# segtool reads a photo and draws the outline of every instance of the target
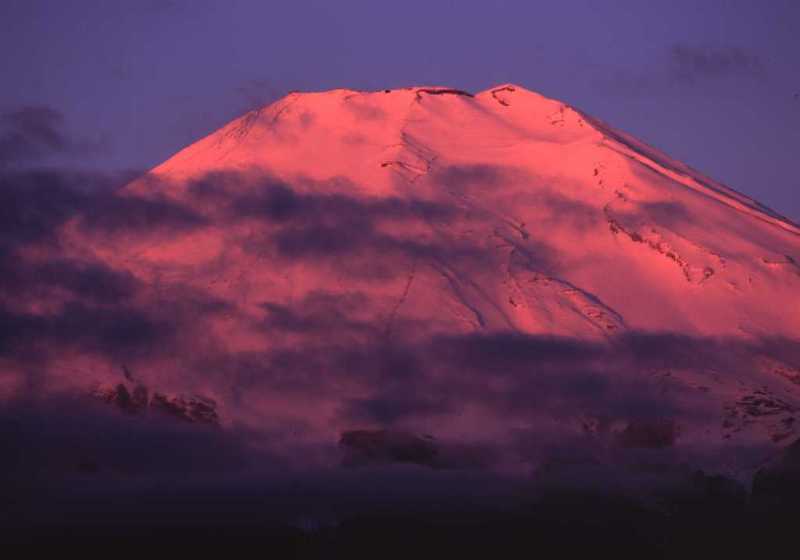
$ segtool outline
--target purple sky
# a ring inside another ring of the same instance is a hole
[[[26,105],[47,105],[63,113],[72,132],[101,149],[79,163],[107,168],[152,166],[256,104],[267,103],[291,89],[316,90],[338,87],[373,89],[423,84],[451,86],[476,91],[501,82],[513,82],[570,103],[638,137],[789,216],[800,220],[800,180],[795,169],[800,149],[800,3],[793,1],[587,1],[372,1],[222,1],[4,0],[0,6],[0,110],[5,113]]]

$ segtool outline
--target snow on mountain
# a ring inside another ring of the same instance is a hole
[[[477,94],[433,86],[365,92],[349,90],[291,94],[269,106],[250,112],[178,153],[95,209],[77,214],[58,228],[56,246],[30,245],[23,254],[29,268],[56,258],[104,270],[112,284],[126,289],[106,300],[58,279],[6,303],[27,331],[13,342],[16,357],[45,344],[47,357],[40,365],[43,386],[52,392],[80,390],[98,381],[116,386],[123,365],[149,386],[214,400],[223,428],[242,429],[292,462],[329,464],[338,461],[341,434],[368,434],[346,440],[375,442],[374,433],[432,434],[446,445],[485,457],[464,463],[528,472],[548,459],[552,447],[663,450],[719,470],[749,471],[798,437],[796,417],[800,408],[800,228],[777,213],[568,105],[508,83]],[[13,357],[6,361],[4,393],[8,399],[25,390],[25,371]]]

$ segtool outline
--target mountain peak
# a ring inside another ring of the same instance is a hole
[[[541,97],[546,97],[536,91],[529,89],[514,83],[501,83],[481,91],[478,95],[491,93],[492,92],[507,91],[512,93],[517,92],[523,95],[533,95]]]
[[[440,85],[419,85],[394,88],[386,88],[374,90],[358,90],[346,88],[336,88],[328,90],[310,91],[292,90],[277,103],[289,98],[303,96],[320,97],[324,96],[333,97],[346,97],[354,95],[389,94],[400,94],[404,93],[418,95],[452,95],[472,98],[502,92],[512,93],[517,92],[522,96],[529,96],[536,97],[550,101],[554,101],[537,92],[513,83],[502,83],[484,90],[478,93],[474,93],[455,87]]]
[[[562,434],[648,447],[782,445],[800,436],[798,365],[780,343],[800,333],[800,237],[794,226],[757,203],[626,134],[560,102],[510,83],[475,93],[433,86],[364,92],[347,89],[291,95],[237,119],[174,156],[95,212],[67,222],[53,246],[56,262],[89,262],[76,270],[110,269],[102,278],[124,278],[119,293],[133,293],[115,316],[108,301],[87,301],[74,274],[48,275],[31,259],[29,278],[51,278],[31,295],[52,291],[46,302],[20,301],[18,313],[40,314],[23,321],[22,336],[39,323],[65,339],[75,330],[49,374],[65,385],[74,380],[58,372],[91,368],[100,377],[120,359],[132,359],[143,386],[163,388],[164,395],[205,395],[226,412],[219,422],[250,427],[302,426],[304,444],[324,451],[343,434],[356,433],[359,446],[387,455],[384,434],[432,433],[447,451],[453,439],[504,442],[514,426],[537,426],[538,414],[554,414]],[[73,326],[84,316],[101,327],[96,341]],[[668,418],[637,417],[630,411],[651,410],[654,401]],[[420,442],[403,437],[401,451]],[[598,393],[586,400],[585,386]]]

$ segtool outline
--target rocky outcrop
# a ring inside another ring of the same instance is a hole
[[[132,383],[132,378],[126,373],[126,382],[121,382],[115,385],[99,385],[90,392],[92,396],[116,407],[123,412],[134,415],[145,414],[163,414],[182,421],[202,424],[219,425],[220,420],[218,415],[216,402],[209,398],[196,395],[168,394],[150,390],[141,383]]]

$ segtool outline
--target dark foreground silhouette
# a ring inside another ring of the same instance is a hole
[[[105,492],[102,499],[82,497],[63,489],[39,495],[40,503],[15,504],[15,518],[5,518],[3,542],[35,548],[58,546],[62,551],[141,552],[150,555],[176,546],[184,551],[225,552],[250,550],[265,558],[379,558],[532,557],[552,550],[566,557],[606,554],[613,558],[759,558],[773,551],[793,551],[797,545],[796,523],[800,496],[800,477],[788,468],[786,458],[781,465],[758,474],[750,493],[731,479],[695,472],[683,486],[646,504],[635,499],[596,492],[545,490],[529,502],[509,508],[471,506],[464,501],[439,506],[435,503],[381,504],[377,494],[373,505],[337,518],[323,515],[298,516],[290,522],[281,519],[280,506],[262,495],[243,492],[196,494],[144,493],[136,495]],[[35,511],[48,505],[72,514],[56,521]]]

